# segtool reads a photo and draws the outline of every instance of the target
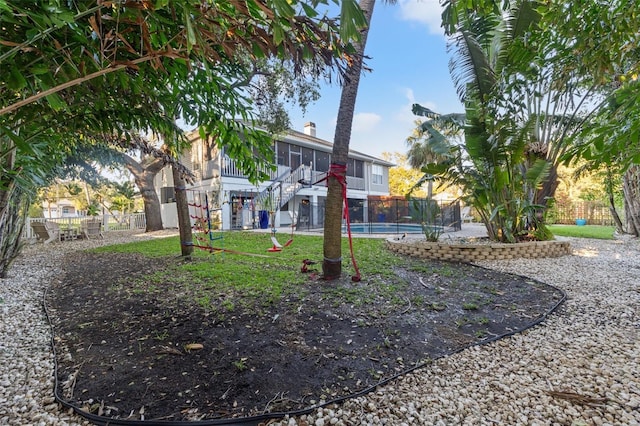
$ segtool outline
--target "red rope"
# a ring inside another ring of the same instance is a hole
[[[352,277],[352,281],[357,282],[361,280],[361,275],[356,262],[353,247],[352,236],[350,227],[350,223],[347,194],[347,187],[346,174],[347,166],[342,164],[331,163],[329,171],[326,179],[333,177],[339,182],[342,188],[343,210],[343,217],[346,221],[349,244],[352,263],[356,274]]]

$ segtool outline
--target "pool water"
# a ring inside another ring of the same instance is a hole
[[[350,226],[352,233],[370,233],[374,234],[378,233],[382,234],[389,233],[424,233],[420,224],[392,223],[352,223]],[[346,226],[343,226],[343,232],[347,233]]]

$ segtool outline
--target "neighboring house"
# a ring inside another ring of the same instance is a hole
[[[235,162],[221,150],[200,139],[197,130],[188,135],[192,143],[190,153],[181,157],[181,161],[196,174],[196,182],[187,189],[207,192],[212,204],[219,208],[217,216],[221,221],[224,230],[235,229],[247,229],[258,227],[260,220],[259,210],[276,211],[275,218],[276,226],[285,226],[294,221],[302,227],[321,227],[323,223],[324,207],[327,191],[326,182],[315,183],[325,177],[331,162],[332,143],[316,138],[315,123],[306,123],[304,133],[291,130],[287,135],[274,140],[276,157],[277,172],[272,173],[271,180],[263,182],[257,186],[250,183],[237,168]],[[389,170],[394,164],[363,153],[350,150],[347,171],[347,193],[351,222],[368,222],[367,202],[368,196],[389,195]],[[164,227],[177,227],[177,216],[171,168],[166,168],[157,175],[156,186],[160,196]]]
[[[75,207],[72,201],[66,198],[62,198],[55,202],[43,201],[42,205],[44,217],[48,219],[57,218],[69,217],[73,217],[78,216],[78,212]]]

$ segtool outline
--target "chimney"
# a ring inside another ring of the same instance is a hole
[[[315,123],[311,122],[307,122],[304,126],[304,133],[307,135],[314,137],[316,137],[316,128]]]

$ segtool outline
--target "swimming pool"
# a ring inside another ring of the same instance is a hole
[[[352,233],[369,233],[374,234],[381,233],[379,234],[394,233],[424,233],[420,224],[398,223],[352,223],[350,226]],[[343,233],[347,232],[346,226],[343,225]]]

